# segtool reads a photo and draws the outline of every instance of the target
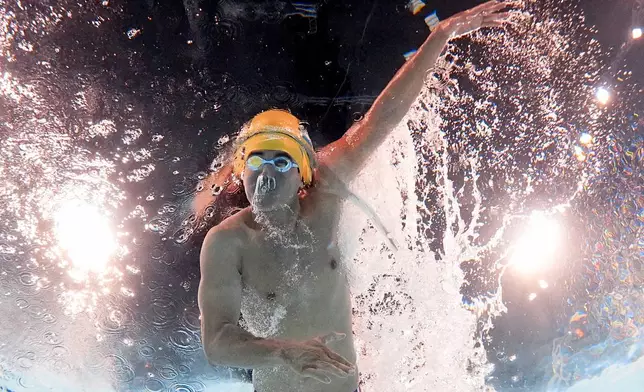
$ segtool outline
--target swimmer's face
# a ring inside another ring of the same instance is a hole
[[[247,160],[242,177],[246,195],[251,204],[256,208],[260,210],[273,210],[290,204],[302,186],[302,182],[298,168],[294,166],[283,172],[270,163],[264,163],[256,170],[249,164]],[[250,154],[249,158],[253,156],[257,156],[265,160],[271,160],[276,159],[275,164],[279,167],[283,167],[289,161],[295,163],[289,155],[281,151],[266,150]],[[277,158],[286,158],[288,161],[283,160]]]

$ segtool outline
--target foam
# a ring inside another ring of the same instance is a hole
[[[422,193],[415,188],[418,159],[413,142],[403,120],[386,143],[374,153],[360,176],[349,186],[379,213],[384,222],[395,222],[396,227],[389,227],[397,241],[404,245],[394,254],[387,248],[383,235],[352,205],[345,206],[339,232],[346,234],[340,239],[340,248],[349,258],[354,314],[354,328],[359,370],[366,390],[408,391],[417,390],[464,391],[484,388],[483,374],[487,371],[483,352],[474,348],[476,316],[463,308],[459,291],[464,278],[459,266],[463,255],[464,233],[454,233],[447,230],[444,237],[445,253],[438,262],[430,250],[426,239],[419,237],[418,231],[432,222],[422,222],[418,210],[423,208]],[[435,126],[426,129],[426,142],[440,141],[439,129],[440,119],[432,118],[427,122]],[[455,196],[454,190],[445,186],[443,206],[453,204]],[[407,117],[420,117],[412,110]],[[454,217],[458,210],[445,210]],[[451,184],[445,177],[445,185]]]

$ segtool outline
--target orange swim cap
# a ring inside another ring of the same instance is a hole
[[[273,150],[285,152],[298,164],[302,182],[306,185],[311,185],[313,178],[313,170],[316,166],[315,153],[307,132],[301,127],[298,119],[287,111],[272,109],[256,115],[242,131],[237,138],[237,145],[235,149],[233,171],[235,175],[241,176],[248,156],[255,152],[265,150]]]

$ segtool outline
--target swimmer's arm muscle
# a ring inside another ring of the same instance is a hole
[[[213,228],[204,239],[200,257],[201,269],[201,279],[198,292],[198,302],[201,313],[201,328],[203,345],[206,356],[211,364],[245,368],[272,367],[282,363],[280,358],[282,343],[276,340],[258,338],[238,326],[241,306],[241,262],[239,250],[238,239],[229,233]]]
[[[418,50],[398,71],[375,101],[362,120],[356,123],[337,141],[330,144],[320,151],[319,156],[322,161],[345,179],[349,179],[357,174],[362,168],[368,157],[377,149],[403,118],[421,91],[427,71],[433,67],[450,37],[450,33],[446,31],[439,25]]]
[[[349,179],[360,171],[367,159],[385,139],[402,119],[423,88],[425,73],[434,66],[449,39],[468,34],[483,27],[502,27],[509,19],[512,13],[500,11],[515,3],[492,0],[466,11],[456,14],[438,25],[419,49],[401,68],[378,97],[362,120],[353,125],[342,138],[326,147],[320,153],[320,162],[333,169],[337,174]]]

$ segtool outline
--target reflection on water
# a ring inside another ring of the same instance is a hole
[[[373,205],[393,230],[402,249],[391,254],[376,229],[366,220],[353,219],[343,222],[342,246],[353,262],[354,325],[362,378],[367,390],[474,390],[485,385],[501,390],[543,388],[557,390],[603,373],[624,375],[641,366],[643,317],[644,147],[641,94],[629,68],[611,61],[626,54],[603,51],[576,4],[528,1],[509,32],[487,31],[453,43],[432,74],[419,102],[351,187]],[[0,184],[0,294],[0,308],[5,322],[0,329],[0,385],[17,390],[184,391],[227,390],[248,390],[246,372],[211,367],[202,356],[197,301],[199,238],[217,205],[200,216],[188,211],[193,194],[222,191],[203,187],[208,160],[229,145],[227,135],[264,106],[304,105],[290,86],[263,80],[258,85],[205,67],[178,71],[154,53],[145,52],[155,41],[174,42],[166,33],[181,24],[181,18],[162,19],[173,12],[170,5],[154,7],[134,24],[124,6],[105,1],[47,6],[0,3]],[[214,44],[242,39],[242,25],[265,20],[277,25],[302,17],[305,35],[320,32],[318,4],[277,2],[270,7],[226,0],[213,9],[185,1],[183,7],[201,53],[214,53]],[[192,42],[181,37],[180,55],[196,59]],[[584,391],[607,382],[602,379],[573,386]],[[335,100],[310,98],[311,106]],[[346,215],[364,216],[347,206]]]
[[[101,216],[96,207],[76,201],[69,201],[61,206],[55,213],[54,219],[55,225],[54,232],[61,250],[66,253],[66,257],[60,257],[64,260],[69,259],[73,265],[71,272],[78,280],[82,279],[82,272],[87,271],[99,273],[105,270],[108,262],[113,255],[116,247],[115,237],[108,222],[105,217]]]

